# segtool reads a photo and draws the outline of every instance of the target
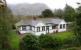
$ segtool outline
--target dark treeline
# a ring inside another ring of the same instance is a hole
[[[67,3],[64,9],[56,9],[53,11],[49,9],[44,10],[41,15],[43,17],[55,17],[64,19],[68,22],[70,22],[74,21],[75,16],[77,13],[78,11],[79,13],[80,8],[79,10],[80,7],[78,9],[78,10],[73,8],[74,7],[72,7],[69,5]]]

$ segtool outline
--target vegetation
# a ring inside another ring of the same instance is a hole
[[[18,50],[19,48],[20,40],[20,36],[14,31],[9,32],[11,33],[9,36],[9,41],[11,48],[11,50]]]
[[[62,33],[57,33],[50,36],[54,36],[52,37],[59,39],[62,41],[68,38],[73,36],[73,33],[71,32],[60,32]]]
[[[71,32],[60,32],[62,33],[58,33],[54,34],[56,33],[50,34],[43,35],[45,34],[43,34],[40,36],[39,37],[34,35],[28,34],[27,35],[27,36],[22,39],[21,43],[21,47],[19,47],[23,49],[21,50],[27,50],[25,49],[31,50],[29,49],[34,50],[41,50],[39,49],[44,50],[52,50],[56,49],[54,50],[67,49],[76,49],[74,48],[70,48],[72,47],[76,47],[80,46],[78,41],[77,40],[75,35]]]
[[[54,17],[64,18],[63,17],[63,12],[64,14],[63,10],[59,9],[55,9],[54,12]]]
[[[49,9],[47,9],[43,11],[42,14],[43,17],[53,17],[53,12]]]
[[[43,35],[39,36],[39,42],[41,47],[43,48],[47,48],[58,49],[57,47],[59,47],[59,41],[56,40],[58,39],[55,39],[51,36],[49,34],[45,35],[41,34]]]
[[[8,36],[9,38],[10,32],[12,29],[12,22],[13,24],[12,20],[13,21],[12,17],[13,19],[10,9],[7,7],[6,2],[4,5],[0,5],[0,50],[11,50],[11,47],[9,41],[10,43]]]
[[[76,9],[77,11],[77,13],[81,13],[81,6],[80,6]]]
[[[21,19],[21,18],[17,20],[15,18],[15,21],[14,21],[12,13],[9,8],[8,8],[6,4],[2,5],[0,5],[0,50],[55,50],[53,49],[58,50],[64,49],[67,50],[79,50],[75,48],[78,47],[80,47],[81,49],[80,45],[81,47],[81,42],[80,44],[81,40],[81,5],[79,8],[78,7],[76,11],[70,6],[66,4],[66,8],[65,6],[64,10],[59,9],[57,10],[53,13],[50,9],[46,9],[46,10],[42,12],[41,16],[45,17],[44,18],[48,17],[59,16],[59,18],[63,18],[64,19],[68,22],[73,22],[74,24],[75,25],[71,28],[75,29],[71,32],[67,32],[55,33],[43,35],[43,34],[39,36],[36,36],[31,34],[27,34],[24,38],[20,39],[19,35],[15,32],[17,31],[12,31],[12,25],[17,21]]]
[[[37,37],[34,35],[29,34],[25,36],[22,40],[20,44],[20,48],[22,49],[19,50],[40,50],[40,49],[39,45],[40,47]]]
[[[64,19],[67,21],[73,21],[75,17],[76,13],[75,15],[75,11],[74,8],[73,8],[70,6],[66,4],[66,6],[64,10]]]
[[[81,42],[81,16],[80,18],[81,14],[80,12],[76,17],[75,24],[75,31],[74,29],[75,34],[80,42]]]

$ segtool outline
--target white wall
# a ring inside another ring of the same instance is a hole
[[[36,27],[40,27],[40,32],[37,32],[37,28],[34,30],[36,31],[35,34],[37,35],[46,34],[47,33],[46,29],[46,25],[41,22],[37,24]],[[52,29],[52,27],[53,26],[49,25],[49,33],[52,33],[56,31],[56,29]],[[42,31],[42,26],[45,26],[45,31]]]
[[[37,35],[46,34],[46,31],[42,31],[42,26],[46,26],[43,22],[39,22],[35,27],[40,27],[40,32],[37,32],[37,28],[35,28],[35,34]]]
[[[26,31],[24,30],[22,30],[22,25],[19,29],[19,31],[21,34],[28,33],[32,33],[32,31],[30,31],[30,26],[26,26]]]
[[[66,24],[68,24],[64,21],[62,21],[58,26],[58,32],[61,32],[66,31]],[[62,24],[62,29],[60,29],[60,25]],[[65,28],[63,28],[63,24],[65,24]]]
[[[45,26],[45,31],[42,31],[42,26],[40,28],[40,32],[37,32],[37,28],[35,34],[37,35],[46,34],[47,33],[46,29],[46,25],[42,25],[44,26]],[[50,33],[54,32],[52,30],[50,31],[49,29],[49,33]],[[51,29],[51,26],[48,28]]]

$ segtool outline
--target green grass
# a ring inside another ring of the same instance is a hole
[[[15,31],[11,31],[11,33],[9,37],[10,42],[11,46],[12,49],[17,50],[19,47],[19,43],[20,41],[19,36]]]
[[[57,33],[53,33],[51,36],[57,39],[62,41],[73,36],[74,36],[72,32],[61,32]]]

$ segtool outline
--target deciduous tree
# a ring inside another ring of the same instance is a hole
[[[63,10],[59,9],[55,9],[54,14],[55,17],[63,18]]]
[[[54,16],[52,11],[49,9],[47,9],[43,11],[42,14],[43,17],[53,17]]]
[[[70,6],[66,4],[66,7],[64,9],[64,19],[67,21],[72,22],[74,20],[75,16],[75,12],[74,8],[73,8]]]

